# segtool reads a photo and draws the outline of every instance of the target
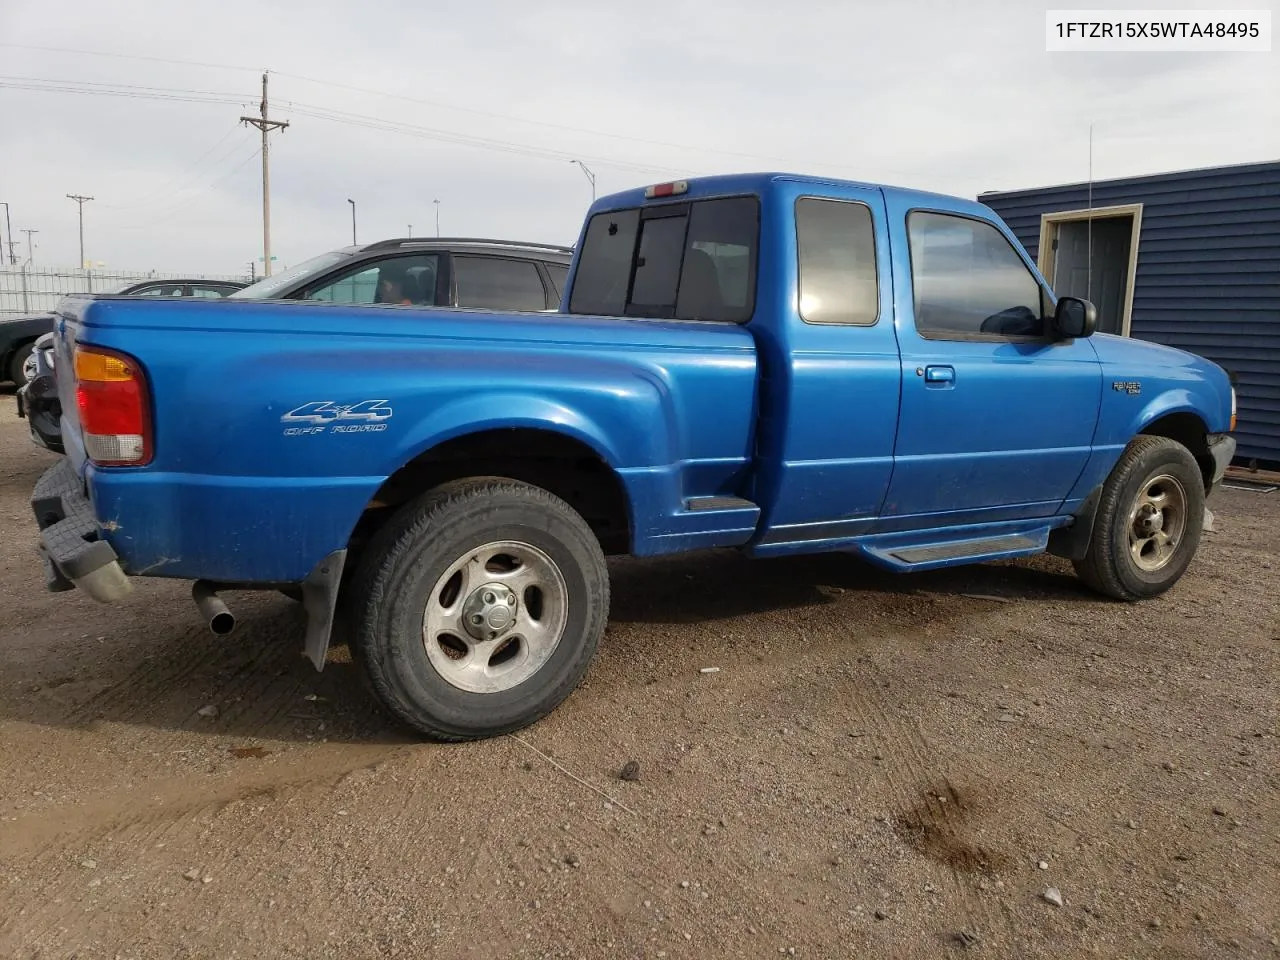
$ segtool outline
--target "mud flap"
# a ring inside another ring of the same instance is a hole
[[[1093,489],[1076,511],[1072,525],[1054,530],[1050,535],[1047,550],[1051,554],[1073,560],[1082,560],[1087,553],[1102,489],[1102,484]]]
[[[305,653],[318,671],[322,671],[326,659],[333,627],[340,583],[347,555],[346,548],[331,553],[318,564],[301,584],[302,600],[307,618],[305,645]]]

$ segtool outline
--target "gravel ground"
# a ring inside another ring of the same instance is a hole
[[[613,621],[586,683],[552,716],[518,736],[455,747],[416,743],[377,710],[340,646],[320,675],[301,656],[302,609],[281,595],[230,594],[241,624],[231,637],[215,638],[199,623],[185,583],[147,582],[121,607],[44,591],[26,496],[51,455],[32,447],[7,395],[0,396],[0,558],[5,608],[0,641],[0,956],[17,958],[440,957],[1012,957],[1280,957],[1280,654],[1280,495],[1224,489],[1211,501],[1218,518],[1189,574],[1169,596],[1132,607],[1099,600],[1079,587],[1066,564],[1050,557],[900,578],[837,555],[751,563],[729,552],[614,565]]]

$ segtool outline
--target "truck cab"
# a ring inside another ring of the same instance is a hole
[[[678,182],[605,199],[587,215],[565,305],[567,313],[602,313],[738,325],[751,332],[757,350],[758,408],[747,442],[753,461],[740,492],[761,511],[741,534],[755,556],[854,547],[880,563],[904,569],[1041,551],[1048,543],[1044,520],[1068,526],[1137,432],[1170,432],[1185,440],[1208,478],[1225,464],[1234,398],[1224,373],[1200,357],[1093,333],[1092,307],[1071,297],[1060,303],[1009,229],[993,211],[977,202],[920,191],[778,174]],[[970,541],[970,551],[941,544],[889,551],[924,529]],[[1167,379],[1195,381],[1196,389],[1161,390]],[[1198,436],[1187,436],[1188,416],[1201,419]]]

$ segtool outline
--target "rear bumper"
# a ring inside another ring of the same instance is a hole
[[[1235,455],[1237,447],[1236,439],[1231,434],[1209,434],[1208,439],[1209,452],[1213,462],[1213,471],[1210,484],[1211,490],[1220,484],[1224,477],[1227,469]]]
[[[106,603],[120,601],[133,590],[113,547],[100,537],[100,529],[80,478],[69,460],[62,459],[45,471],[34,488],[30,500],[40,533],[39,551],[45,565],[47,589],[54,592],[79,588],[94,599]]]

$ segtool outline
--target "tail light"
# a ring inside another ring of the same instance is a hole
[[[78,346],[74,358],[77,402],[86,455],[98,466],[141,466],[152,460],[153,446],[147,385],[140,364],[131,357],[99,348]]]

